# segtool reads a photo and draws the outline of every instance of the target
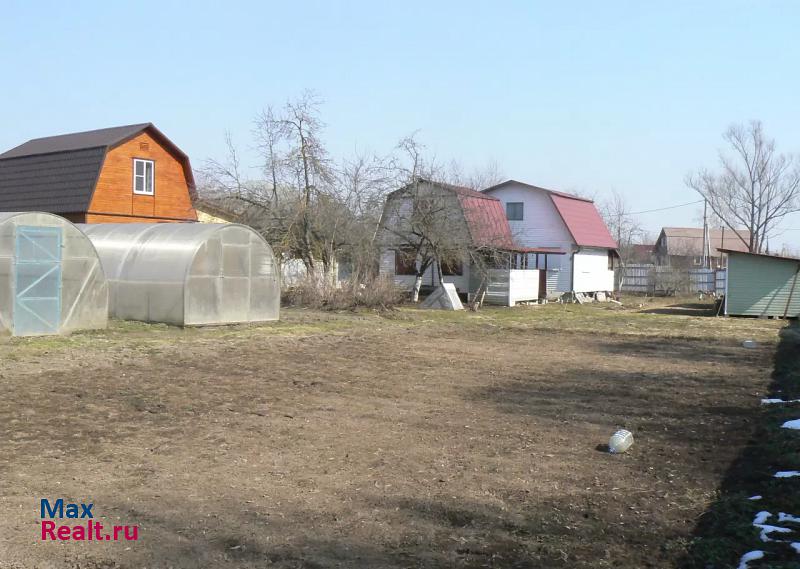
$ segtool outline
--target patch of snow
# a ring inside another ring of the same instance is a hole
[[[762,405],[776,404],[780,404],[795,403],[800,402],[800,399],[785,400],[777,398],[766,398],[761,400]]]
[[[750,500],[758,500],[762,499],[762,496],[760,495],[755,495],[748,498]]]
[[[800,471],[779,471],[774,474],[774,477],[779,478],[787,478],[800,476]]]
[[[800,542],[794,542],[790,544],[793,549],[794,549],[796,553],[800,554]]]
[[[737,569],[748,569],[748,563],[751,561],[761,559],[764,557],[764,552],[760,550],[755,550],[744,554],[741,558]]]
[[[762,511],[757,513],[753,521],[753,525],[764,524],[768,518],[773,514],[767,511]]]
[[[797,420],[792,420],[785,422],[782,426],[782,428],[800,430],[800,419],[795,419]]]
[[[757,528],[761,530],[760,538],[763,542],[767,542],[776,541],[769,537],[769,534],[774,533],[790,533],[793,531],[791,529],[778,526],[769,525],[765,524],[756,524],[752,524]]]
[[[778,515],[778,522],[791,522],[800,523],[800,517],[798,517],[788,514],[781,512]]]

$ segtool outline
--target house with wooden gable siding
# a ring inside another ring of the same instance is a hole
[[[195,222],[198,218],[191,201],[195,191],[195,183],[188,156],[151,123],[137,124],[35,139],[0,154],[0,211],[43,211],[60,215],[76,223]]]

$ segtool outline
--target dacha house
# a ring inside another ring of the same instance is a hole
[[[0,154],[0,211],[12,212],[39,211],[57,214],[75,223],[183,222],[197,222],[197,215],[192,205],[195,184],[188,156],[151,123],[130,125],[34,139]]]

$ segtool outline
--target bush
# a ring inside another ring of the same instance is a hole
[[[386,310],[391,309],[404,301],[406,295],[391,279],[382,277],[361,281],[352,278],[336,284],[324,279],[312,277],[306,277],[296,285],[285,290],[282,296],[282,304],[290,306],[298,306],[331,310],[353,310],[360,307]]]

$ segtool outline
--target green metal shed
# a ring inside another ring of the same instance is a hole
[[[800,259],[770,255],[739,252],[725,249],[720,250],[728,254],[728,264],[726,284],[726,315],[787,317],[796,319],[800,314]]]

